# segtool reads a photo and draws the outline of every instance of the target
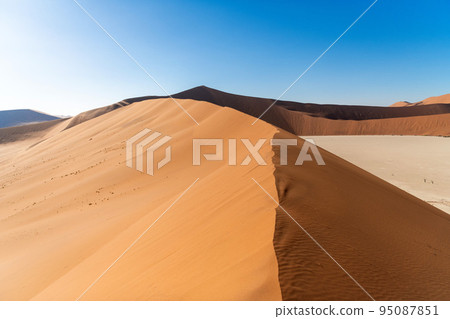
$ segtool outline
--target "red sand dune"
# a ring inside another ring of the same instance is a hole
[[[359,106],[322,105],[280,101],[255,126],[250,125],[274,100],[234,95],[204,87],[198,87],[173,95],[199,122],[199,127],[169,99],[155,96],[130,99],[105,107],[85,112],[73,118],[0,130],[0,300],[73,300],[81,296],[83,300],[310,300],[362,300],[371,298],[273,202],[251,179],[255,178],[376,300],[450,300],[450,216],[332,154],[321,149],[326,166],[308,162],[299,167],[293,164],[303,141],[295,135],[374,134],[450,135],[450,104],[419,105],[402,108]],[[298,147],[289,147],[289,165],[279,165],[278,148],[265,144],[260,152],[268,165],[229,166],[224,162],[207,162],[200,167],[192,166],[192,137],[211,138],[250,138],[254,144],[260,138],[289,138],[298,140]],[[173,161],[152,177],[125,166],[124,152],[126,140],[144,128],[156,130],[173,137]],[[84,295],[83,291],[199,176],[199,181],[187,195]]]
[[[394,108],[367,106],[343,105],[325,105],[282,101],[278,101],[261,119],[296,135],[427,135],[450,135],[450,104],[437,104],[429,105],[425,108],[419,106],[407,108]],[[230,107],[258,118],[275,100],[270,99],[257,98],[231,94],[205,87],[198,87],[173,96],[177,98],[200,100],[207,101],[218,105]]]
[[[443,94],[445,95],[430,97],[418,102],[412,103],[405,101],[401,101],[393,104],[389,106],[393,107],[405,107],[429,105],[440,104],[450,104],[450,94]]]
[[[305,228],[364,288],[375,300],[450,300],[450,267],[450,216],[436,208],[328,152],[321,150],[326,166],[319,166],[311,162],[305,162],[303,166],[293,166],[302,143],[297,147],[289,146],[287,166],[279,165],[278,149],[274,149],[275,177],[279,201],[283,208]],[[280,286],[284,300],[371,300],[360,288],[279,208],[278,207],[274,240],[274,245],[278,261]],[[292,138],[291,133],[279,132],[275,138]]]
[[[275,207],[248,176],[256,177],[275,197],[273,166],[257,166],[254,161],[247,166],[230,167],[224,162],[210,162],[200,167],[192,166],[192,137],[234,138],[244,136],[254,139],[273,136],[278,129],[263,122],[253,127],[251,117],[231,109],[196,101],[181,101],[202,125],[198,126],[171,101],[161,99],[136,103],[108,113],[65,130],[59,130],[31,148],[22,149],[22,141],[0,145],[0,155],[7,148],[21,146],[0,162],[0,300],[74,300],[82,296],[82,300],[277,300],[281,299],[273,237],[275,226]],[[150,128],[172,136],[173,160],[153,177],[125,166],[125,141],[144,128]],[[145,229],[151,225],[196,178],[201,178],[108,273],[86,293],[81,295],[90,285]],[[269,163],[272,156],[270,144],[261,151]]]
[[[376,300],[450,300],[450,216],[330,153],[321,150],[326,166],[308,162],[301,166],[292,165],[304,140],[261,120],[252,126],[254,118],[230,108],[193,100],[177,100],[200,122],[198,127],[168,98],[133,103],[63,130],[59,126],[49,132],[33,147],[24,150],[20,141],[0,145],[11,150],[18,144],[18,149],[0,161],[0,283],[0,300],[73,300],[79,297],[84,300],[276,300],[282,298],[286,300],[362,300],[370,298],[251,180],[255,178]],[[289,166],[278,165],[278,148],[265,143],[260,152],[268,165],[229,166],[224,162],[206,162],[200,167],[192,166],[192,137],[223,138],[250,138],[254,144],[259,138],[290,138],[299,140],[299,146],[289,148]],[[173,137],[173,161],[152,177],[125,166],[125,141],[144,128],[151,128]],[[122,252],[199,176],[199,182],[89,290],[82,294]]]
[[[30,124],[19,126],[12,127],[0,128],[0,144],[3,144],[21,140],[27,140],[31,138],[42,138],[48,130],[67,121],[66,119],[56,119],[58,120],[47,121],[39,123]]]

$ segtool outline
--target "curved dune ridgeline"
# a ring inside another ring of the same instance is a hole
[[[397,108],[349,105],[327,105],[282,101],[277,101],[262,117],[261,119],[280,128],[297,135],[436,135],[450,136],[450,104],[435,104],[424,107],[416,106],[405,108]],[[202,86],[173,95],[177,98],[207,101],[218,105],[230,107],[255,117],[261,116],[273,103],[273,99],[258,98],[232,94]]]
[[[192,137],[236,138],[244,135],[252,140],[272,137],[278,129],[264,122],[251,126],[253,118],[231,109],[196,101],[184,101],[184,105],[201,125],[197,125],[168,99],[139,102],[92,119],[66,130],[58,130],[31,148],[10,150],[10,155],[0,162],[0,300],[75,300],[81,296],[81,300],[281,300],[281,294],[278,282],[277,262],[273,246],[273,234],[275,227],[275,205],[254,183],[250,177],[256,178],[276,197],[272,165],[259,166],[253,161],[247,166],[229,166],[223,161],[204,162],[201,166],[192,166]],[[172,137],[172,161],[151,177],[125,165],[125,141],[146,127]],[[82,294],[198,177],[197,182],[91,289]],[[267,143],[261,151],[268,164],[273,154]],[[2,156],[5,147],[13,148],[16,142],[0,146]]]
[[[393,107],[404,107],[421,106],[425,106],[437,104],[449,104],[450,102],[450,94],[445,94],[443,95],[430,97],[418,102],[412,103],[405,101],[399,101],[389,106]]]

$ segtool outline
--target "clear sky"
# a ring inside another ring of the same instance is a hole
[[[180,0],[150,1],[78,0],[171,94],[199,85],[205,85],[232,93],[277,98],[374,0],[220,1]],[[147,95],[164,95],[160,88],[140,69],[70,0],[0,0],[0,109],[31,108],[58,115],[73,115],[85,110],[110,104],[128,97]],[[380,0],[282,99],[305,102],[387,105],[400,100],[416,101],[431,96],[450,93],[450,0]]]

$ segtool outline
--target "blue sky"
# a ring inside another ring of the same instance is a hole
[[[130,1],[78,0],[171,94],[199,85],[205,85],[232,93],[277,98],[374,0],[236,1]],[[70,0],[0,0],[0,95],[0,109],[31,108],[54,114],[76,114],[82,111],[110,104],[128,97],[165,93],[140,69]],[[282,99],[306,102],[387,105],[400,100],[416,101],[431,96],[450,93],[450,1],[380,0]]]

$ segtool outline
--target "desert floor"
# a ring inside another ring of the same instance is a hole
[[[312,136],[307,138],[312,138],[317,145],[339,156],[419,198],[450,214],[450,172],[449,168],[450,148],[450,138],[427,136]]]

